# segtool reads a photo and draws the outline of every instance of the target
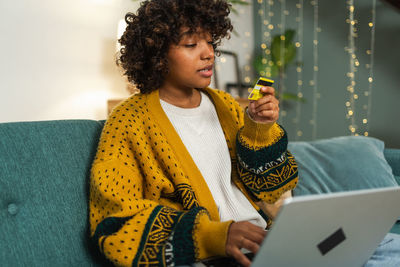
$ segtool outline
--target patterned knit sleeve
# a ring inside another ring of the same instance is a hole
[[[149,111],[148,103],[150,96],[138,94],[129,98],[114,109],[104,126],[98,145],[96,156],[91,168],[89,194],[89,213],[90,235],[92,243],[108,260],[117,266],[170,266],[189,265],[196,261],[215,256],[224,256],[227,236],[231,221],[224,222],[216,221],[205,208],[201,207],[186,173],[171,146],[172,139],[167,140],[165,132],[160,129],[161,119],[155,116],[156,110]]]
[[[90,214],[91,240],[93,244],[105,257],[109,261],[118,266],[174,266],[191,264],[198,260],[212,256],[225,254],[225,241],[230,222],[217,222],[211,221],[206,210],[201,207],[195,207],[189,210],[180,210],[177,204],[151,200],[145,197],[143,191],[147,185],[142,182],[141,175],[133,169],[112,160],[106,162],[94,164],[91,171],[90,192]],[[123,194],[127,187],[130,187],[129,194]]]
[[[244,125],[239,131],[237,136],[236,145],[238,161],[238,168],[239,178],[252,197],[257,201],[261,200],[271,204],[278,200],[280,196],[289,190],[295,188],[298,178],[297,165],[293,156],[287,149],[288,140],[286,132],[281,126],[276,123],[272,124],[262,124],[252,121],[246,113],[244,116]]]
[[[152,121],[142,97],[138,95],[116,107],[104,126],[90,174],[89,201],[89,213],[90,235],[92,243],[109,261],[118,266],[170,266],[189,265],[196,261],[215,256],[224,256],[228,229],[232,221],[222,222],[212,220],[207,210],[199,205],[185,178],[177,160],[172,152],[164,135]]]

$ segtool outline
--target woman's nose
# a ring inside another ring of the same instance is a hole
[[[208,42],[209,41],[204,41],[203,43],[202,41],[202,45],[201,58],[204,59],[209,59],[214,57],[214,49],[213,45]]]

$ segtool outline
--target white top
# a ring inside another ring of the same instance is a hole
[[[226,221],[230,220],[239,221],[249,221],[263,228],[267,226],[265,221],[244,195],[231,180],[231,161],[229,152],[225,137],[217,115],[215,107],[207,95],[201,92],[201,102],[199,107],[193,108],[181,108],[160,100],[161,105],[203,176],[212,194],[219,211],[221,221]]]

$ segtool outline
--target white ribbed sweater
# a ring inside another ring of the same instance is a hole
[[[201,103],[199,107],[193,108],[179,108],[160,99],[162,107],[193,159],[203,176],[212,194],[219,211],[221,221],[226,221],[230,220],[239,221],[249,221],[263,228],[266,228],[266,222],[254,208],[243,194],[231,180],[231,161],[227,145],[214,105],[206,94],[201,93]]]

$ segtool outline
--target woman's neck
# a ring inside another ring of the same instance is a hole
[[[159,89],[159,97],[164,101],[175,106],[183,108],[194,108],[199,106],[201,102],[201,95],[199,91],[195,89],[184,90],[180,90],[166,87],[168,88],[163,87]]]

